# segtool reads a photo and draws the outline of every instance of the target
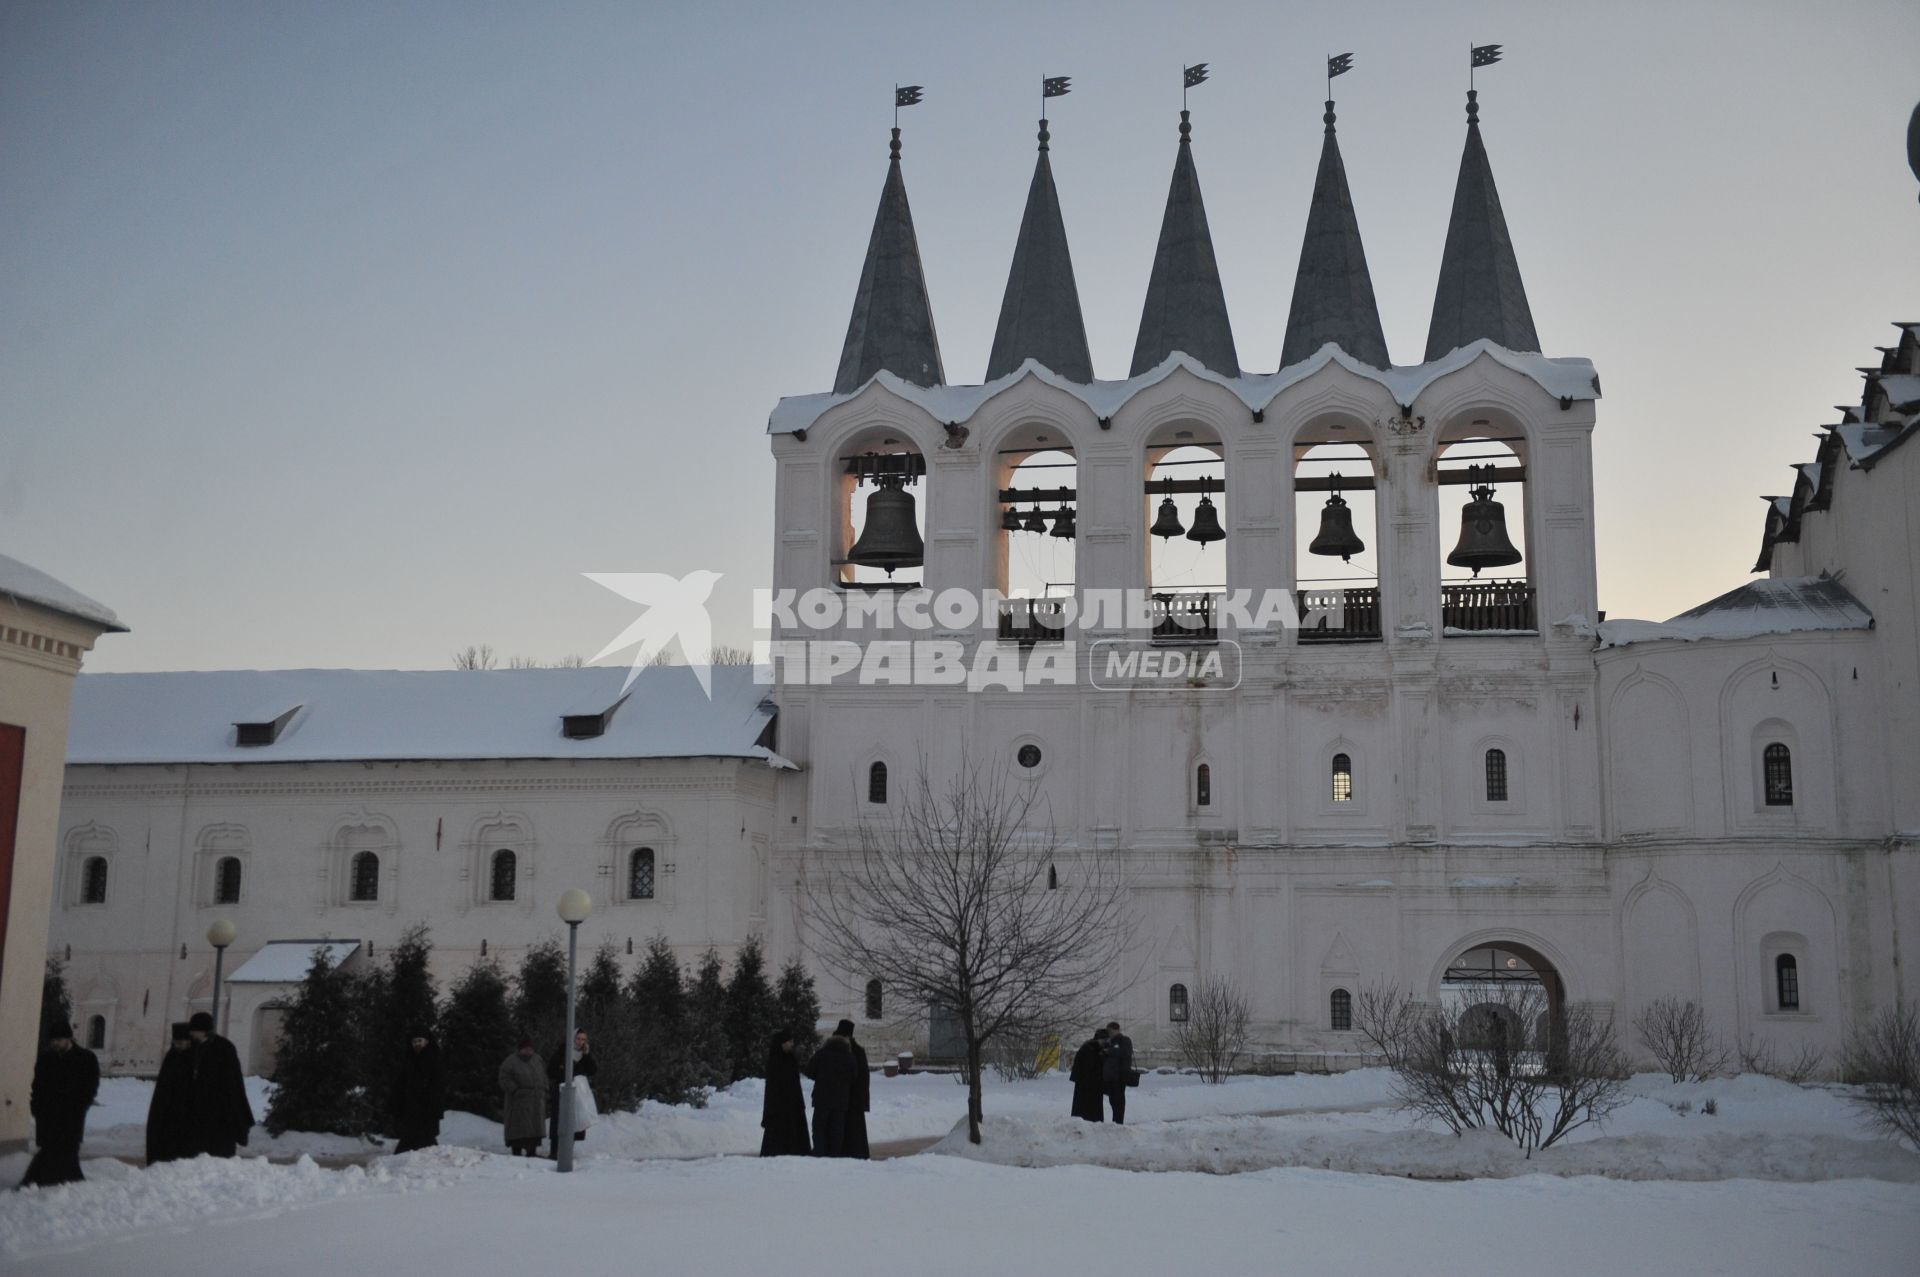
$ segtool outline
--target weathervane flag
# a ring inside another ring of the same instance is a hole
[[[916,85],[896,86],[896,108],[919,104],[922,100],[923,86]]]
[[[1055,77],[1043,77],[1043,99],[1056,97],[1065,95],[1071,91],[1070,76],[1057,76]]]
[[[1345,53],[1340,55],[1330,56],[1327,61],[1327,77],[1331,79],[1352,69],[1354,55],[1350,53]]]
[[[1183,68],[1184,88],[1190,88],[1205,82],[1209,76],[1208,64],[1204,62]]]
[[[1474,46],[1471,50],[1471,67],[1476,68],[1493,64],[1501,60],[1502,56],[1502,44],[1489,44],[1481,46]]]

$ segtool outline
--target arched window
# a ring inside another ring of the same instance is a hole
[[[1793,802],[1791,755],[1789,747],[1785,743],[1774,742],[1767,745],[1763,751],[1764,801],[1766,806],[1791,806]]]
[[[1485,756],[1486,801],[1491,802],[1503,802],[1508,801],[1507,762],[1504,750],[1496,748],[1487,750]]]
[[[1334,1031],[1347,1031],[1352,1029],[1352,1000],[1348,989],[1336,988],[1330,993],[1330,1025]]]
[[[101,1050],[105,1048],[106,1038],[106,1021],[103,1015],[92,1015],[88,1021],[86,1047],[91,1050]]]
[[[107,898],[108,864],[104,857],[96,856],[87,858],[83,867],[82,904],[104,904]]]
[[[888,770],[885,763],[877,761],[870,765],[868,776],[868,802],[874,804],[885,804],[887,800],[887,790]]]
[[[629,864],[629,898],[638,900],[655,898],[655,854],[653,848],[641,847],[631,852]]]
[[[1781,1011],[1797,1011],[1800,1007],[1799,984],[1796,958],[1791,954],[1782,953],[1775,960],[1775,973],[1777,1009]]]
[[[1047,886],[1050,891],[1058,888],[1059,883],[1056,865],[1050,864],[1048,868],[1047,879]]]
[[[1331,766],[1331,797],[1334,802],[1351,802],[1354,796],[1353,775],[1351,760],[1347,753],[1338,753],[1333,756]]]
[[[883,988],[881,980],[875,978],[868,981],[865,988],[865,1019],[872,1021],[881,1020],[883,1013]]]
[[[1188,989],[1183,983],[1175,983],[1169,987],[1168,1002],[1168,1017],[1170,1022],[1181,1023],[1188,1021],[1189,1012]]]
[[[500,902],[514,901],[516,895],[517,857],[513,851],[503,849],[495,852],[491,862],[490,885],[490,900]]]
[[[376,852],[362,851],[355,854],[351,861],[349,899],[354,902],[372,902],[378,900],[380,862]]]
[[[215,896],[215,904],[237,904],[240,899],[242,875],[242,864],[238,857],[223,857],[218,863],[216,871]]]
[[[1209,807],[1211,803],[1211,773],[1209,765],[1203,763],[1197,767],[1195,777],[1195,802],[1197,807]]]

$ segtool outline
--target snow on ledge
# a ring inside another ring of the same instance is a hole
[[[112,610],[41,571],[0,553],[0,595],[89,622],[111,632],[126,632],[127,627],[121,624]]]
[[[896,398],[914,404],[942,423],[965,424],[991,400],[1029,376],[1079,399],[1099,418],[1112,417],[1134,397],[1181,370],[1232,391],[1250,411],[1263,411],[1285,390],[1333,364],[1384,387],[1397,404],[1412,404],[1432,383],[1485,357],[1525,376],[1554,397],[1585,401],[1599,399],[1598,381],[1592,362],[1584,358],[1549,358],[1539,354],[1514,352],[1483,338],[1429,363],[1381,370],[1359,362],[1330,342],[1306,360],[1271,374],[1246,374],[1231,378],[1215,373],[1182,352],[1174,352],[1155,368],[1125,381],[1072,382],[1030,358],[1013,372],[983,385],[920,387],[884,370],[854,391],[782,397],[769,416],[768,434],[790,434],[809,428],[829,411],[860,396],[875,381]]]
[[[1798,577],[1756,580],[1663,622],[1627,618],[1607,620],[1598,627],[1599,648],[1620,647],[1635,643],[1668,640],[1688,642],[1709,639],[1733,640],[1765,635],[1810,631],[1869,629],[1874,623],[1871,613],[1831,577]]]

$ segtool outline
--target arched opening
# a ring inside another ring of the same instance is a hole
[[[1018,432],[999,450],[995,515],[995,586],[1008,598],[1000,617],[1000,638],[1028,644],[1056,640],[1062,631],[1063,602],[1075,593],[1079,500],[1076,457],[1070,448],[1061,447],[1057,428],[1030,428]]]
[[[362,851],[355,854],[350,861],[349,899],[353,902],[375,902],[378,898],[380,862],[377,854],[370,851]]]
[[[85,904],[104,904],[107,899],[108,875],[108,863],[105,857],[94,856],[86,859],[83,865],[81,901]]]
[[[219,860],[216,871],[215,904],[237,904],[240,898],[243,868],[239,858],[230,856]]]
[[[1225,541],[1228,516],[1223,447],[1196,428],[1170,427],[1160,432],[1148,447],[1143,519],[1147,532],[1147,577],[1150,590],[1154,640],[1211,642],[1217,638],[1217,600],[1229,587]]]
[[[1534,948],[1518,942],[1500,940],[1479,945],[1456,954],[1443,971],[1439,993],[1444,1011],[1454,1016],[1460,1032],[1459,1047],[1469,1050],[1525,1050],[1543,1052],[1543,1065],[1551,1070],[1564,1049],[1565,992],[1561,976],[1550,960]]]
[[[1350,992],[1343,988],[1337,988],[1331,991],[1329,998],[1329,1016],[1330,1028],[1335,1031],[1350,1031],[1352,1027],[1352,1000]]]
[[[1507,763],[1505,751],[1497,747],[1486,750],[1484,761],[1486,802],[1508,802]]]
[[[1776,741],[1766,745],[1763,753],[1764,802],[1766,806],[1793,806],[1793,790],[1791,750],[1786,744]]]
[[[1197,766],[1195,773],[1195,806],[1206,809],[1212,805],[1211,769],[1209,764],[1203,763]]]
[[[517,857],[513,851],[504,849],[495,852],[491,861],[490,884],[490,900],[497,902],[510,902],[516,898],[517,872]]]
[[[630,852],[628,893],[629,899],[640,900],[655,898],[655,851],[649,847],[641,847]]]
[[[1301,642],[1378,641],[1381,636],[1374,462],[1368,444],[1341,438],[1352,428],[1332,422],[1303,435],[1294,445],[1294,521],[1296,533],[1295,575]]]
[[[87,1049],[97,1051],[106,1049],[106,1019],[103,1015],[95,1014],[88,1018],[85,1044]]]
[[[883,998],[883,984],[878,978],[868,980],[865,988],[864,1009],[865,1013],[864,1018],[869,1021],[877,1021],[883,1018],[884,1003]]]
[[[836,513],[840,533],[833,562],[834,581],[842,586],[866,589],[907,589],[923,583],[927,485],[925,457],[899,434],[882,432],[842,450]]]
[[[1798,961],[1793,954],[1782,953],[1775,958],[1775,979],[1776,1009],[1780,1011],[1796,1011],[1800,1009],[1799,979]]]
[[[885,762],[875,761],[870,765],[868,773],[867,800],[870,804],[885,804],[888,800],[888,770]]]
[[[1439,495],[1443,628],[1453,633],[1536,633],[1532,571],[1526,533],[1528,520],[1525,441],[1516,431],[1503,429],[1490,418],[1474,418],[1444,431],[1434,465]]]
[[[1187,986],[1182,983],[1175,983],[1170,986],[1168,996],[1168,1020],[1174,1023],[1185,1023],[1189,1017],[1189,1002]]]
[[[1353,766],[1350,756],[1344,752],[1334,754],[1331,761],[1331,785],[1330,796],[1332,801],[1338,803],[1351,802],[1354,798],[1354,783]]]

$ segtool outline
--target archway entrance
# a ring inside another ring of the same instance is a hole
[[[1519,942],[1500,940],[1477,945],[1453,955],[1442,974],[1440,992],[1443,1005],[1457,1017],[1463,1049],[1493,1049],[1498,1045],[1517,1045],[1544,1052],[1549,1070],[1565,1055],[1565,995],[1562,977],[1551,961],[1536,949]],[[1519,1022],[1528,1005],[1541,1008],[1525,1024]]]

